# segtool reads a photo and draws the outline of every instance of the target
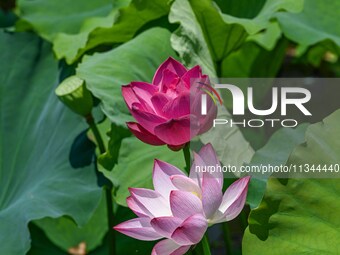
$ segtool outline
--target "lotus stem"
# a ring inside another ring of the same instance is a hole
[[[185,169],[188,174],[190,173],[191,162],[190,149],[190,143],[188,143],[184,146],[183,151],[184,157],[186,165]]]
[[[224,241],[226,249],[227,255],[231,255],[232,254],[231,243],[231,238],[228,222],[224,222],[222,225]]]
[[[115,235],[113,228],[114,224],[113,203],[112,192],[112,186],[107,185],[103,187],[105,191],[106,200],[107,214],[108,227],[109,243],[109,255],[114,255],[116,254]],[[93,114],[89,114],[86,118],[86,120],[95,138],[98,147],[101,155],[102,154],[106,152],[106,151],[104,143],[96,124],[92,115]]]
[[[207,236],[207,234],[205,234],[202,239],[196,246],[193,250],[193,254],[196,255],[211,255],[211,253],[209,243]]]

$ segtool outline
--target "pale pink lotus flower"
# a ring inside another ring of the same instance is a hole
[[[236,181],[222,194],[223,180],[223,174],[218,172],[212,173],[194,171],[197,166],[213,166],[220,165],[212,146],[209,144],[203,147],[198,154],[194,153],[194,160],[189,177],[173,165],[167,163],[159,160],[155,160],[153,172],[153,180],[154,190],[139,188],[129,188],[131,196],[127,197],[127,203],[129,207],[138,217],[115,226],[114,229],[128,236],[141,240],[156,240],[166,238],[157,243],[153,248],[152,255],[181,255],[185,253],[194,245],[200,242],[208,227],[214,224],[232,220],[240,213],[245,204],[250,177],[244,177]]]
[[[122,86],[122,94],[127,105],[132,115],[137,122],[131,122],[127,123],[128,127],[135,136],[142,141],[148,144],[155,145],[162,145],[167,144],[172,150],[180,150],[193,137],[209,130],[212,125],[212,121],[216,116],[217,108],[209,96],[207,100],[207,107],[208,111],[206,115],[201,115],[201,95],[205,92],[199,88],[198,82],[202,83],[209,84],[209,80],[207,75],[203,75],[200,66],[196,66],[188,70],[179,62],[170,57],[163,63],[159,67],[153,77],[152,83],[137,81],[132,82],[126,86]],[[194,81],[198,81],[194,85],[190,84]]]

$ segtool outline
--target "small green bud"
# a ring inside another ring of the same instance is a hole
[[[85,81],[76,76],[71,76],[66,79],[59,84],[55,91],[56,94],[63,103],[73,111],[78,114],[84,116],[84,117],[90,114],[93,106],[93,101],[91,93],[87,89],[85,85]]]

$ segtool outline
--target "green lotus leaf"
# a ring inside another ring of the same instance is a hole
[[[340,48],[340,27],[334,23],[338,18],[340,14],[340,2],[338,1],[327,0],[323,1],[315,0],[305,0],[303,11],[300,13],[281,13],[275,14],[278,20],[285,36],[301,45],[309,46],[328,39],[334,42]]]
[[[280,36],[277,24],[271,20],[275,19],[275,14],[280,11],[294,12],[298,12],[302,10],[303,4],[302,0],[292,0],[240,1],[217,1],[217,3],[211,0],[176,0],[172,5],[169,17],[170,22],[175,23],[179,23],[180,27],[173,33],[172,40],[172,45],[187,65],[191,65],[200,64],[210,76],[216,74],[222,78],[221,62],[241,46],[249,35],[253,36],[251,39],[271,50]]]
[[[77,224],[84,225],[92,215],[100,200],[101,193],[100,189],[96,184],[96,178],[93,166],[82,169],[72,169],[68,159],[71,146],[75,138],[86,126],[82,119],[66,108],[58,99],[54,92],[55,87],[58,83],[58,63],[54,61],[50,46],[31,34],[22,33],[14,34],[9,34],[2,32],[0,36],[0,52],[1,58],[6,64],[0,69],[0,99],[1,111],[0,134],[0,228],[1,254],[23,255],[30,248],[30,237],[27,225],[30,221],[47,217],[55,218],[67,215],[73,218]]]
[[[116,124],[125,126],[125,122],[132,120],[121,93],[121,86],[129,83],[132,81],[140,81],[151,82],[154,74],[159,65],[163,62],[170,56],[176,56],[170,45],[170,32],[164,29],[158,28],[154,28],[144,32],[132,40],[110,51],[103,53],[97,53],[92,56],[85,56],[82,62],[77,69],[77,75],[86,81],[87,88],[102,102],[102,109],[109,119]],[[154,53],[157,48],[157,54]]]
[[[246,232],[243,241],[243,254],[248,255],[252,254],[275,255],[288,254],[292,255],[309,254],[338,254],[340,247],[340,220],[339,216],[340,206],[339,198],[340,194],[340,183],[338,178],[329,179],[303,178],[292,178],[290,179],[270,179],[267,185],[267,190],[263,200],[258,208],[252,211],[249,218],[249,227]],[[321,122],[309,126],[305,136],[306,142],[296,147],[288,160],[288,164],[327,164],[329,170],[331,164],[340,163],[340,142],[338,138],[340,122],[340,113],[339,109]],[[335,168],[333,164],[333,172]]]
[[[304,142],[304,138],[305,134],[308,124],[300,124],[296,129],[290,128],[282,128],[275,132],[271,137],[267,143],[261,149],[257,150],[251,160],[250,165],[258,165],[262,164],[276,166],[285,165],[287,162],[291,153],[296,146]],[[250,204],[251,208],[256,208],[260,203],[262,199],[266,189],[266,185],[270,174],[254,174],[252,178],[249,186],[249,190],[247,198],[248,203]]]
[[[111,169],[106,169],[101,165],[99,163],[99,169],[114,185],[113,195],[116,202],[121,205],[126,206],[126,199],[129,195],[128,187],[152,188],[152,176],[154,159],[159,159],[174,165],[183,171],[185,164],[183,153],[182,151],[173,152],[166,146],[159,146],[157,147],[151,146],[142,142],[133,136],[123,139],[120,147],[117,164]]]
[[[89,220],[84,226],[80,227],[71,219],[65,216],[55,219],[49,217],[34,221],[34,225],[35,224],[44,231],[49,240],[59,248],[66,252],[73,247],[77,247],[81,243],[85,243],[86,247],[86,251],[89,252],[100,246],[103,242],[104,237],[108,229],[107,220],[107,213],[105,195],[103,191],[102,197],[98,206]]]
[[[20,19],[16,26],[20,30],[26,30],[31,28],[45,39],[53,43],[53,49],[58,59],[65,58],[67,63],[71,64],[77,60],[87,51],[101,45],[108,45],[109,47],[117,43],[125,42],[133,38],[139,29],[149,22],[157,19],[167,14],[170,7],[167,1],[163,0],[121,0],[111,1],[107,0],[91,1],[85,2],[81,0],[70,1],[64,0],[35,1],[25,0],[19,0],[17,11]]]

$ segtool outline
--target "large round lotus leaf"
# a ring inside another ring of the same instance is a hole
[[[58,82],[58,64],[53,59],[50,46],[31,34],[22,33],[13,35],[0,32],[0,58],[3,63],[0,70],[0,184],[0,232],[1,254],[12,255],[21,255],[26,253],[30,246],[30,240],[29,231],[27,226],[30,221],[48,216],[54,218],[69,214],[78,224],[85,224],[99,203],[101,192],[96,185],[96,176],[90,166],[86,169],[72,169],[68,160],[71,145],[76,136],[87,127],[82,120],[63,105],[55,95],[54,90]]]
[[[340,209],[340,182],[339,178],[319,179],[312,178],[304,179],[291,178],[293,179],[272,179],[268,182],[266,194],[259,207],[251,212],[249,219],[249,227],[246,232],[243,242],[243,255],[259,254],[264,255],[278,255],[323,254],[331,255],[339,254],[340,248],[340,219],[339,215]],[[340,163],[340,142],[339,138],[340,128],[340,109],[319,123],[310,125],[306,132],[306,143],[297,146],[288,160],[288,164],[326,164],[328,168],[335,162]],[[333,172],[337,168],[333,165]],[[339,172],[336,177],[340,177]]]

